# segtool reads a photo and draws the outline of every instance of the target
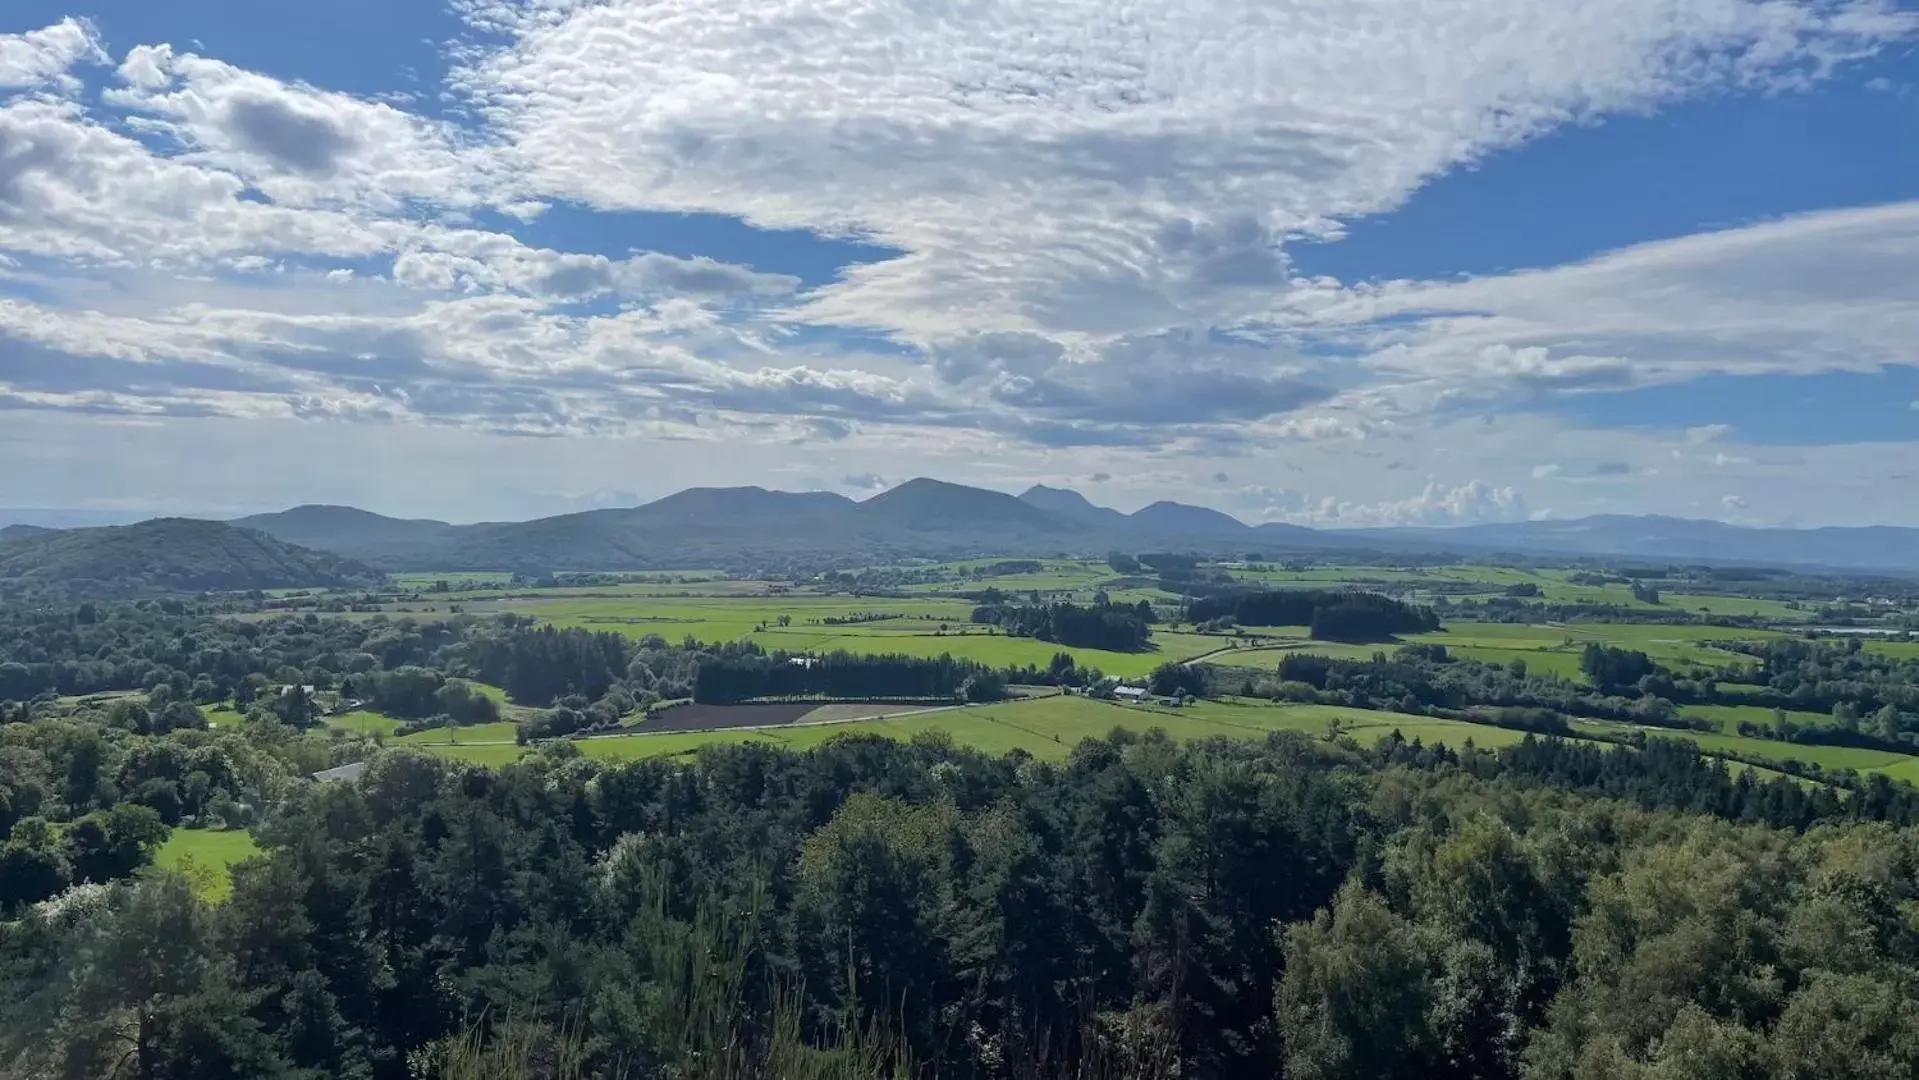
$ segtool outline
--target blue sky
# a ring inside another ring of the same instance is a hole
[[[0,28],[0,507],[70,507],[96,514],[239,513],[319,500],[460,520],[515,517],[652,498],[697,483],[847,491],[926,474],[1014,491],[1033,482],[1071,485],[1122,509],[1173,497],[1256,519],[1327,525],[1427,525],[1638,511],[1785,525],[1919,522],[1919,13],[1891,0],[1610,0],[1548,5],[1496,0],[1410,11],[1387,0],[1175,3],[1147,12],[1102,0],[978,5],[937,18],[919,6],[863,0],[826,19],[767,5],[624,0],[582,6],[475,0],[447,4],[15,1]]]

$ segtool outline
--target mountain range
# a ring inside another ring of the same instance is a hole
[[[1607,516],[1442,528],[1323,530],[1278,523],[1248,525],[1212,508],[1162,501],[1129,514],[1098,505],[1072,489],[1036,486],[1019,495],[918,478],[861,501],[826,492],[789,493],[753,487],[689,489],[635,508],[597,510],[530,521],[453,525],[438,521],[390,518],[347,507],[309,506],[234,521],[293,544],[341,554],[387,570],[470,569],[593,570],[699,568],[770,570],[793,565],[993,554],[1038,555],[1169,548],[1218,554],[1385,553],[1527,554],[1778,565],[1837,570],[1919,573],[1919,528],[1764,529],[1668,517]]]
[[[771,573],[922,558],[940,559],[979,555],[1031,556],[1167,550],[1274,559],[1303,554],[1513,554],[1786,566],[1842,571],[1919,574],[1919,528],[1764,529],[1668,517],[1610,516],[1441,528],[1322,530],[1277,523],[1247,525],[1215,509],[1162,501],[1129,514],[1097,505],[1071,489],[1036,486],[1019,495],[918,478],[861,501],[826,492],[793,493],[750,487],[688,489],[639,507],[595,510],[527,521],[457,525],[435,520],[392,518],[351,507],[311,505],[185,530],[177,518],[123,527],[54,531],[29,527],[0,531],[0,577],[88,577],[116,565],[135,567],[142,581],[207,582],[198,588],[268,588],[363,580],[377,571],[714,569]],[[185,545],[191,556],[143,563],[129,554],[143,543]],[[212,568],[222,551],[236,553],[225,571]]]

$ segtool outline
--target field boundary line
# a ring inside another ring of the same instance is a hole
[[[888,722],[895,720],[971,708],[972,704],[958,704],[870,717],[862,717],[813,721],[798,721],[782,724],[756,724],[694,729],[645,731],[639,730],[595,734],[562,741],[582,742],[642,736],[659,737],[674,735],[707,735],[721,732],[742,731],[774,731],[864,723]],[[514,745],[502,743],[483,744],[470,743],[461,745]]]

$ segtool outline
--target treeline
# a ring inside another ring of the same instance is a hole
[[[1656,672],[1657,668],[1645,652],[1602,645],[1597,642],[1587,642],[1581,654],[1581,669],[1595,687],[1605,690],[1623,687],[1635,687],[1642,681]]]
[[[343,698],[360,700],[375,710],[397,718],[412,720],[444,717],[449,723],[463,725],[494,722],[500,719],[500,711],[496,702],[463,680],[449,679],[439,671],[415,665],[408,665],[389,671],[379,671],[349,676],[343,681],[340,693]]]
[[[481,636],[468,644],[464,660],[479,680],[503,687],[516,703],[543,706],[569,694],[597,699],[625,675],[632,658],[632,643],[619,633],[547,626],[531,626],[529,621],[510,623],[503,633]]]
[[[1031,604],[983,604],[972,610],[971,621],[979,624],[998,625],[1010,636],[1027,637],[1071,647],[1094,648],[1112,651],[1138,651],[1150,647],[1154,614],[1150,603],[1143,600],[1134,605],[1094,604],[1086,607],[1069,603]]]
[[[1186,617],[1197,624],[1224,620],[1242,626],[1308,626],[1314,639],[1361,642],[1386,640],[1397,634],[1426,632],[1439,629],[1439,619],[1430,608],[1410,605],[1381,594],[1347,590],[1271,590],[1258,592],[1201,596],[1187,603]]]
[[[840,650],[823,656],[802,657],[741,651],[707,657],[699,665],[691,696],[701,703],[726,703],[780,697],[902,698],[989,701],[1005,697],[1005,680],[1000,673],[981,664],[944,655],[932,659],[900,655],[855,655]]]
[[[1919,789],[1875,773],[1840,784],[1811,785],[1780,774],[1760,781],[1751,769],[1703,755],[1693,742],[1659,737],[1631,744],[1607,745],[1586,740],[1530,735],[1517,744],[1494,751],[1450,748],[1406,740],[1396,730],[1371,751],[1374,760],[1383,765],[1414,765],[1427,769],[1457,767],[1482,779],[1503,779],[1585,795],[1625,800],[1644,808],[1710,814],[1727,820],[1801,832],[1833,822],[1877,822],[1902,827],[1919,824]]]
[[[1488,709],[1528,709],[1666,728],[1713,730],[1710,721],[1686,719],[1672,699],[1634,687],[1623,693],[1602,692],[1555,676],[1531,673],[1521,659],[1505,666],[1452,658],[1443,646],[1416,644],[1377,654],[1373,660],[1348,660],[1304,654],[1286,655],[1269,676],[1254,675],[1240,669],[1198,666],[1193,670],[1205,672],[1205,695],[1228,694],[1457,718],[1484,719]],[[1550,730],[1537,724],[1525,724],[1526,730]]]
[[[1240,1077],[1536,1080],[1910,1076],[1919,1071],[1919,944],[1908,922],[1919,897],[1919,837],[1888,824],[1914,820],[1909,796],[1867,787],[1844,799],[1788,780],[1733,776],[1683,745],[1605,751],[1544,738],[1494,752],[1432,747],[1394,737],[1367,751],[1343,740],[1199,741],[1120,733],[1081,744],[1059,763],[962,751],[939,739],[840,738],[803,755],[755,745],[711,749],[692,760],[607,764],[553,749],[495,771],[404,752],[382,755],[358,783],[300,786],[256,833],[266,852],[236,873],[230,899],[211,907],[163,873],[71,894],[0,923],[0,1059],[19,1075],[172,1078],[653,1077]]]
[[[271,685],[303,684],[331,690],[345,675],[412,664],[429,665],[463,632],[455,623],[378,618],[367,620],[325,619],[313,614],[248,621],[222,617],[218,610],[197,602],[159,600],[125,604],[31,608],[0,605],[0,701],[27,701],[45,695],[79,696],[109,691],[146,690],[165,684],[176,698],[202,704],[241,698],[249,701]]]

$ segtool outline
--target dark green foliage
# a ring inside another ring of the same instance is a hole
[[[1156,668],[1149,678],[1148,687],[1154,695],[1175,697],[1204,695],[1207,691],[1206,680],[1203,672],[1196,667],[1175,663],[1167,663]]]
[[[38,818],[29,818],[12,825],[4,843],[0,845],[0,914],[12,912],[24,904],[34,903],[55,895],[66,887],[72,879],[69,856],[61,837],[48,822]]]
[[[437,671],[412,664],[389,671],[367,673],[348,687],[344,692],[361,694],[370,707],[388,715],[415,720],[438,716],[446,717],[453,724],[477,724],[497,721],[500,717],[499,707],[487,696],[461,680],[450,680]]]
[[[975,608],[971,616],[971,622],[1001,626],[1010,636],[1028,637],[1072,647],[1095,648],[1113,651],[1137,651],[1150,646],[1153,613],[1150,603],[1141,600],[1137,605],[1114,605],[1098,602],[1090,606],[1061,603],[1020,605],[1010,604],[985,604]]]
[[[161,813],[150,806],[122,803],[106,811],[97,811],[78,820],[68,828],[65,838],[72,879],[77,882],[104,883],[127,875],[149,860],[153,851],[165,838],[168,829]]]
[[[1644,652],[1621,649],[1589,641],[1581,655],[1581,668],[1595,686],[1604,689],[1632,686],[1655,672],[1656,667]]]
[[[460,631],[450,624],[379,618],[361,621],[289,615],[250,623],[224,619],[188,607],[169,611],[164,600],[102,608],[92,619],[82,619],[77,609],[0,605],[0,701],[24,701],[45,693],[78,695],[169,686],[174,700],[189,699],[209,703],[231,697],[251,699],[286,684],[310,684],[325,690],[349,673],[431,663],[437,652],[457,639]],[[204,697],[194,697],[196,684],[206,689]]]
[[[1161,574],[1191,573],[1203,561],[1199,556],[1185,553],[1145,553],[1137,556],[1136,561],[1147,568]]]
[[[986,666],[946,655],[935,658],[855,655],[839,651],[822,656],[794,657],[783,654],[767,655],[756,650],[736,649],[710,655],[700,662],[692,696],[699,702],[732,702],[771,697],[952,699],[965,695],[970,700],[987,700],[988,687],[997,686],[1002,697],[1004,683]]]
[[[1431,609],[1407,604],[1379,594],[1346,590],[1272,590],[1255,592],[1229,591],[1194,599],[1187,605],[1187,618],[1197,623],[1226,617],[1243,626],[1309,626],[1314,638],[1342,641],[1384,641],[1399,633],[1416,633],[1438,629],[1439,622]]]
[[[627,638],[615,633],[510,623],[503,632],[481,637],[468,643],[468,665],[478,680],[503,687],[516,703],[545,706],[566,695],[580,695],[590,699],[598,698],[626,673],[632,658],[632,644]]]
[[[1899,912],[1919,900],[1919,851],[1907,834],[1844,820],[1898,807],[1869,791],[1844,802],[1794,784],[1741,781],[1677,743],[1611,751],[1541,739],[1496,754],[1441,751],[1391,738],[1370,755],[1288,738],[1175,746],[1161,736],[1120,735],[1082,745],[1060,766],[859,736],[799,756],[758,745],[711,750],[690,763],[542,759],[490,772],[408,753],[381,756],[360,784],[305,786],[259,835],[269,854],[241,869],[227,904],[207,910],[165,877],[108,890],[80,915],[49,908],[0,927],[0,1055],[57,1074],[98,1074],[108,1055],[132,1049],[153,1076],[406,1076],[409,1059],[442,1076],[1129,1076],[1466,1077],[1581,1076],[1577,1062],[1603,1060],[1609,1077],[1711,1052],[1744,1055],[1747,1076],[1809,1076],[1839,1053],[1890,1076],[1919,1065],[1919,1021],[1908,1007],[1919,940]]]

